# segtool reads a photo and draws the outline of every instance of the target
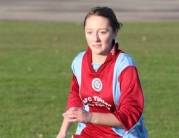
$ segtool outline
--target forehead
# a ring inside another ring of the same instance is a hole
[[[98,27],[96,26],[105,27],[109,27],[110,26],[109,19],[105,17],[101,16],[92,15],[90,16],[86,19],[86,21],[85,28],[92,27]]]

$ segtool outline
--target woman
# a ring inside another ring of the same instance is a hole
[[[88,46],[87,50],[78,54],[73,61],[72,64],[73,77],[71,83],[71,88],[68,100],[67,111],[63,115],[64,120],[57,138],[66,138],[68,130],[73,122],[78,122],[78,126],[76,132],[72,137],[75,138],[147,138],[147,132],[144,125],[143,120],[144,98],[139,78],[135,64],[133,60],[129,55],[118,49],[118,44],[115,38],[116,38],[118,32],[122,26],[118,21],[112,9],[105,7],[93,7],[86,16],[84,22],[84,26],[85,34]]]

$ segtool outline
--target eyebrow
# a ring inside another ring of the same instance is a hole
[[[106,31],[110,30],[105,28],[101,28],[97,30],[108,30]],[[88,28],[84,29],[87,30],[92,30],[94,29]]]

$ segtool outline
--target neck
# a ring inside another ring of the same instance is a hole
[[[100,55],[92,54],[92,63],[101,64],[103,64],[105,62],[107,55]]]

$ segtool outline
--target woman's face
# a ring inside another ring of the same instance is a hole
[[[85,28],[85,34],[88,45],[92,51],[93,54],[102,55],[107,55],[108,53],[111,49],[112,40],[115,39],[116,35],[116,32],[113,31],[112,27],[111,27],[108,19],[106,18],[105,17],[92,15],[88,19],[87,17]]]

